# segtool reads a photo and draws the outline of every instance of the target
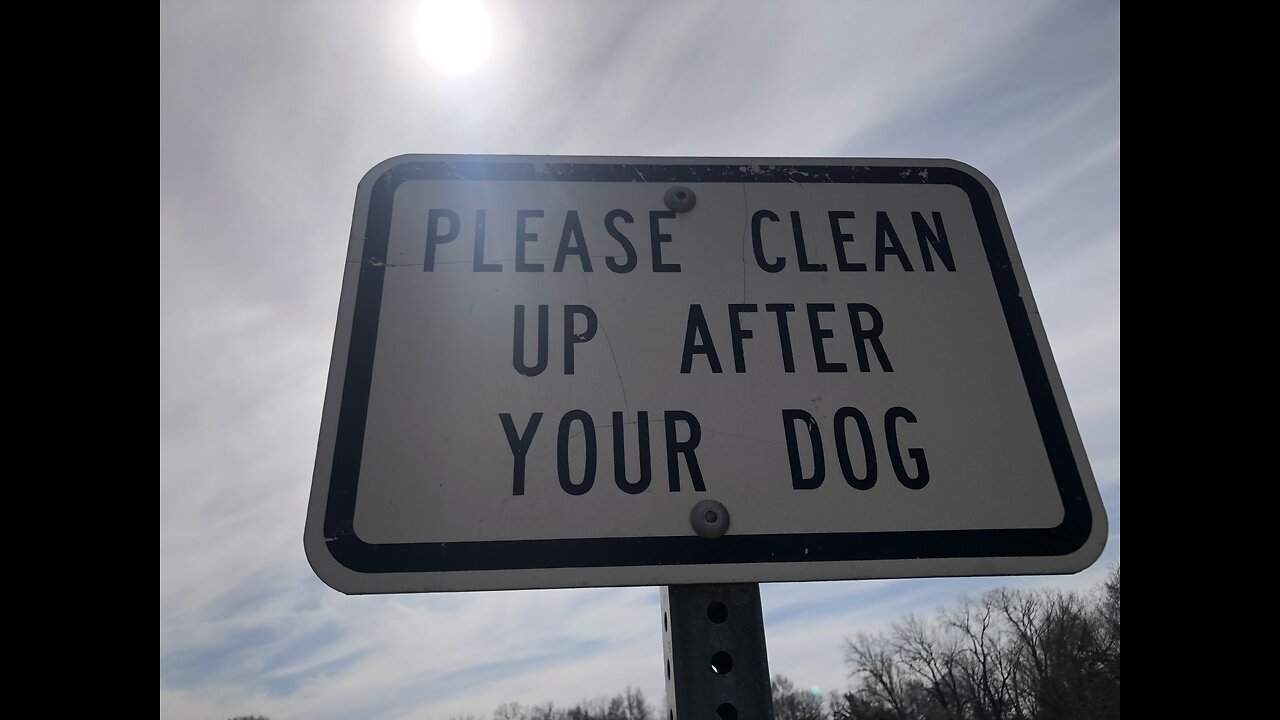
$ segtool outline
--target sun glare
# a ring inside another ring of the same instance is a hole
[[[492,40],[492,30],[489,14],[481,4],[472,0],[427,0],[423,3],[417,22],[417,31],[419,48],[427,60],[440,71],[450,74],[465,74],[476,70],[482,66],[489,56]]]

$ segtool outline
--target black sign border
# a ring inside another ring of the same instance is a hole
[[[918,559],[1058,556],[1071,554],[1087,542],[1094,522],[1091,507],[1047,369],[1026,308],[994,203],[984,184],[966,171],[943,165],[880,166],[811,164],[748,165],[646,162],[602,163],[499,159],[426,161],[406,158],[398,160],[372,182],[323,526],[326,548],[341,565],[359,573],[397,573],[792,562],[806,563]],[[965,192],[970,200],[1010,334],[1065,510],[1061,524],[1050,528],[731,535],[712,540],[690,536],[371,544],[355,535],[354,518],[393,207],[397,186],[411,180],[697,183],[824,183],[953,185]]]

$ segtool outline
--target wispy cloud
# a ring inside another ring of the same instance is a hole
[[[441,77],[420,61],[411,26],[416,3],[165,3],[161,9],[161,276],[160,687],[162,717],[180,719],[264,712],[274,718],[442,717],[514,700],[566,702],[638,685],[657,703],[662,699],[660,617],[654,588],[348,598],[334,593],[313,577],[302,553],[301,538],[355,182],[373,163],[403,152],[469,152],[776,156],[841,155],[953,157],[981,168],[1001,188],[1041,312],[1111,515],[1112,540],[1102,564],[1119,558],[1119,4],[939,3],[935,4],[789,3],[491,3],[499,50],[488,69],[468,80]],[[837,687],[843,683],[839,638],[1001,583],[1040,584],[1050,580],[972,578],[767,586],[763,591],[772,667],[806,685]],[[1101,578],[1103,566],[1051,583],[1083,589]]]

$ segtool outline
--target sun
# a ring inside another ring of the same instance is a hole
[[[489,56],[492,43],[492,28],[489,14],[482,4],[473,0],[424,0],[418,15],[416,28],[419,48],[428,62],[441,72],[453,75],[460,75],[474,72],[484,65]]]

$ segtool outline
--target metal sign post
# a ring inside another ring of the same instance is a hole
[[[691,718],[714,718],[718,720],[736,720],[740,717],[765,720],[773,719],[769,673],[759,588],[755,583],[665,586],[661,595],[668,720]]]

